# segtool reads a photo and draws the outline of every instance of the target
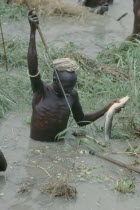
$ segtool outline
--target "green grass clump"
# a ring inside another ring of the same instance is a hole
[[[27,68],[27,53],[28,47],[26,42],[19,40],[18,40],[12,39],[14,40],[10,40],[6,41],[5,46],[6,44],[7,59],[9,68],[14,69],[19,68],[17,69]],[[0,66],[3,67],[5,62],[4,60],[4,56],[2,43],[0,43],[0,48],[1,46],[0,53],[0,57],[1,63],[0,61]]]
[[[19,70],[15,71],[4,72],[4,69],[0,68],[0,79],[1,77],[0,86],[0,118],[4,116],[4,115],[7,110],[11,110],[17,107],[17,105],[25,104],[31,104],[31,90],[30,83],[29,79],[25,73],[26,72],[18,71]],[[22,105],[24,106],[26,105]]]
[[[122,193],[135,193],[135,186],[132,180],[127,178],[122,179],[124,180],[118,180],[116,185],[115,185],[114,189]]]
[[[2,89],[0,89],[0,118],[2,118],[7,110],[10,110],[15,103],[11,96],[8,95],[7,92],[6,92]]]
[[[15,20],[17,21],[27,17],[27,8],[26,6],[14,3],[15,4],[6,4],[4,0],[1,0],[0,3],[0,20],[6,20],[10,21],[11,19],[11,21]]]

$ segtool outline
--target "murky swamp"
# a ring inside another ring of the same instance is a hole
[[[80,146],[71,139],[55,143],[44,143],[29,139],[30,127],[28,120],[31,115],[31,107],[21,107],[18,111],[8,112],[0,122],[0,134],[1,148],[7,159],[8,167],[6,172],[0,174],[0,209],[5,210],[39,210],[37,209],[52,210],[112,210],[140,210],[140,201],[139,197],[140,193],[140,175],[123,168],[121,168],[97,157],[91,156],[86,148]],[[47,43],[61,46],[66,42],[70,41],[79,46],[81,52],[94,59],[98,53],[106,46],[110,43],[121,41],[131,34],[133,27],[133,19],[132,2],[127,0],[115,0],[114,5],[110,6],[109,12],[103,16],[98,16],[94,14],[87,20],[76,20],[72,18],[60,17],[54,17],[40,21],[40,25],[46,38]],[[65,180],[77,189],[77,195],[74,200],[61,197],[52,199],[51,195],[42,193],[44,188],[48,183],[52,183],[57,180]],[[3,30],[6,37],[10,37],[14,39],[18,38],[29,41],[29,26],[27,20],[12,23],[4,22]],[[128,142],[112,139],[110,147],[105,148],[105,155],[129,164],[135,160],[139,161],[139,157],[122,154],[113,154],[112,151],[122,152],[128,146]],[[135,183],[135,194],[123,194],[114,190],[114,187],[118,180],[124,178],[130,178]],[[115,21],[126,12],[129,14],[120,21]],[[104,117],[97,123],[103,126],[104,122]],[[94,127],[88,126],[88,134],[91,135],[90,130]],[[99,140],[103,142],[104,134],[101,138],[95,137]],[[77,2],[73,0],[73,3]]]

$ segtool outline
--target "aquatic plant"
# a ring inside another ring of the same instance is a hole
[[[51,198],[64,196],[65,197],[68,199],[71,198],[71,199],[75,199],[76,197],[77,192],[76,188],[68,184],[66,180],[62,180],[58,181],[51,183],[46,186],[44,186],[41,190],[42,193],[45,194],[50,194],[51,196]]]
[[[135,186],[132,180],[127,178],[122,179],[124,180],[117,180],[117,184],[115,185],[114,189],[122,193],[135,193]]]

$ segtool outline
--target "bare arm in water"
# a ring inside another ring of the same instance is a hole
[[[74,96],[74,103],[72,107],[72,109],[73,115],[75,120],[79,126],[84,126],[90,124],[90,123],[95,121],[104,115],[112,105],[116,101],[118,100],[115,100],[111,103],[110,103],[102,109],[98,111],[92,113],[84,114],[80,103],[79,100],[78,94],[77,91],[75,91]]]
[[[36,15],[33,14],[33,10],[32,9],[29,13],[28,18],[30,25],[30,38],[28,52],[28,64],[29,74],[31,82],[32,89],[34,93],[37,92],[43,92],[43,82],[41,80],[38,68],[38,61],[36,47],[35,39],[36,31],[36,24],[39,24],[39,21]]]

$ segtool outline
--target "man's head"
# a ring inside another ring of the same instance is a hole
[[[53,75],[53,86],[55,90],[58,95],[63,95],[62,89],[59,81],[60,78],[61,83],[66,94],[70,94],[73,89],[75,85],[77,80],[77,76],[75,72],[75,71],[77,68],[76,62],[68,58],[64,58],[60,59],[57,59],[53,61],[53,65],[56,70]],[[59,77],[59,79],[57,78]]]

